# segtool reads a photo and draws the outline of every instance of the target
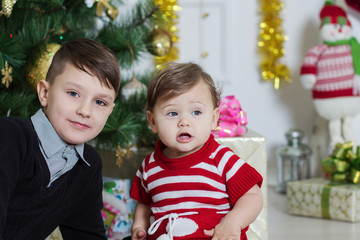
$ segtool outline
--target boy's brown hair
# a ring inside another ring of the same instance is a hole
[[[118,95],[121,79],[119,65],[115,56],[111,50],[99,42],[89,39],[82,38],[63,43],[60,49],[55,54],[45,79],[51,84],[59,74],[61,74],[67,62],[68,63],[72,64],[75,68],[99,79],[101,84],[114,89],[117,96]]]
[[[219,103],[221,92],[217,90],[214,82],[210,75],[203,71],[203,70],[200,66],[196,64],[191,62],[187,63],[180,63],[170,62],[161,67],[162,70],[155,75],[150,81],[148,89],[147,98],[147,110],[152,111],[156,102],[160,98],[166,100],[170,99],[184,93],[190,89],[194,86],[200,81],[204,81],[208,87],[212,97],[214,108],[219,106]]]

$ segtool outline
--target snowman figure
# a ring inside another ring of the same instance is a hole
[[[329,2],[326,2],[320,13],[321,25],[320,32],[323,43],[312,48],[307,53],[301,67],[300,80],[304,88],[312,90],[313,101],[316,112],[320,116],[328,121],[328,128],[330,141],[329,146],[332,150],[337,143],[343,143],[347,141],[354,141],[354,135],[353,131],[352,120],[360,111],[360,94],[359,90],[360,60],[360,46],[356,39],[352,36],[352,28],[345,11],[341,8]]]

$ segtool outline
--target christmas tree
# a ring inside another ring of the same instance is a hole
[[[145,89],[153,70],[160,64],[177,58],[176,48],[172,47],[172,43],[177,41],[173,24],[176,19],[174,12],[179,9],[175,1],[159,1],[147,0],[139,1],[128,12],[119,14],[124,2],[119,0],[16,0],[2,0],[2,7],[0,13],[0,67],[1,71],[0,94],[0,117],[11,116],[26,118],[35,113],[40,107],[36,92],[36,85],[41,79],[45,79],[47,70],[51,62],[52,57],[63,42],[78,38],[91,38],[102,43],[114,52],[119,62],[122,76],[121,93],[116,100],[116,105],[103,130],[93,143],[97,148],[121,151],[135,145],[145,146],[153,145],[156,139],[147,124],[145,111],[146,95]],[[146,56],[151,56],[155,60],[153,66],[139,73],[135,69]]]

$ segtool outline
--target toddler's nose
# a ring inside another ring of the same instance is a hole
[[[181,118],[178,125],[180,126],[178,127],[183,127],[191,125],[190,124],[190,123],[187,118],[183,118],[185,117]]]

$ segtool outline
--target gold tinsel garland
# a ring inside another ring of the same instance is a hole
[[[160,27],[163,29],[169,32],[173,43],[172,47],[170,51],[167,55],[163,56],[155,56],[155,63],[157,68],[163,64],[169,62],[169,61],[173,61],[178,59],[178,50],[176,46],[174,46],[176,42],[180,41],[177,35],[178,29],[176,25],[178,17],[176,13],[177,12],[181,10],[181,7],[177,4],[177,0],[154,0],[154,2],[159,8],[162,12],[163,13],[162,17],[165,21],[165,25]]]
[[[283,35],[282,27],[281,25],[282,21],[280,17],[280,13],[285,4],[279,0],[260,0],[260,12],[262,15],[262,19],[259,26],[260,28],[259,35],[258,48],[261,55],[260,66],[261,70],[261,74],[264,80],[274,82],[274,88],[277,89],[280,87],[280,81],[292,82],[290,77],[291,73],[288,67],[284,64],[279,63],[279,59],[284,55],[283,41],[287,40],[287,37]]]

